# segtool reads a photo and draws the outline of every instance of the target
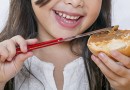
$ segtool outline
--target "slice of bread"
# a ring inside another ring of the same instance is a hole
[[[94,55],[98,55],[100,52],[104,52],[105,53],[109,56],[110,56],[110,51],[113,50],[117,50],[123,54],[129,56],[130,56],[130,30],[118,30],[118,28],[115,29],[117,30],[113,29],[108,32],[105,32],[92,35],[90,37],[88,41],[87,45],[89,49]]]

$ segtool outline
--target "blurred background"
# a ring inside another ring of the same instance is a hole
[[[120,27],[120,29],[129,29],[130,31],[130,13],[129,8],[130,10],[130,6],[129,3],[130,5],[130,0],[112,0],[112,25],[119,25]],[[2,30],[6,22],[8,17],[9,7],[9,1],[11,0],[0,0],[0,32]]]

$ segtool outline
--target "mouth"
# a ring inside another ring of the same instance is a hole
[[[68,28],[75,28],[80,25],[82,21],[83,15],[82,15],[75,13],[70,13],[62,11],[58,11],[54,10],[55,17],[57,22],[63,27]]]

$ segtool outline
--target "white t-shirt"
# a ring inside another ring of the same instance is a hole
[[[40,60],[40,59],[35,56],[34,56],[30,58],[25,62],[25,66],[28,68],[26,69],[25,67],[20,71],[15,78],[15,90],[57,90],[57,89],[53,74],[55,66],[51,63],[48,63]],[[89,90],[89,84],[87,76],[85,69],[84,62],[82,57],[80,57],[70,63],[66,65],[63,72],[64,80],[63,90]],[[29,71],[34,75],[28,74],[30,73],[26,70],[29,69]]]

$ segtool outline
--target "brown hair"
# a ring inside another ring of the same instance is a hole
[[[8,20],[6,25],[4,29],[0,34],[0,41],[4,41],[2,40],[8,39],[16,35],[20,35],[24,37],[25,39],[30,38],[36,37],[37,33],[37,23],[35,19],[35,15],[32,8],[31,1],[32,0],[11,0],[10,7],[10,11]],[[91,54],[87,47],[86,42],[87,44],[88,37],[83,37],[85,38],[82,38],[72,41],[71,45],[73,46],[76,42],[77,43],[82,47],[82,56],[84,59],[86,70],[88,76],[89,82],[90,90],[111,90],[109,82],[107,80],[99,69],[90,58]],[[103,0],[102,5],[101,11],[99,16],[98,18],[92,26],[84,32],[90,31],[101,28],[107,27],[111,25],[111,0]],[[13,79],[6,84],[5,90],[13,90],[14,82],[13,84]],[[46,4],[51,0],[37,0],[36,3],[37,5],[41,6]],[[72,51],[74,52],[73,48],[72,46]]]

